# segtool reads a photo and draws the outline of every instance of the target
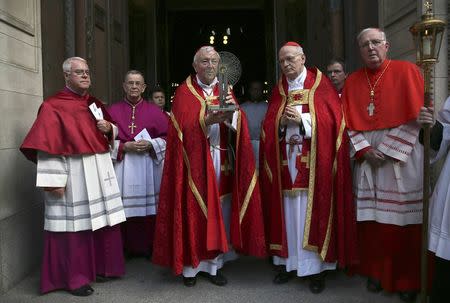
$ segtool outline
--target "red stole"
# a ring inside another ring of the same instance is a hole
[[[347,78],[344,88],[342,98],[343,106],[347,127],[351,130],[364,131],[391,128],[399,126],[417,118],[420,109],[423,104],[424,92],[424,84],[422,76],[417,66],[409,62],[392,60],[385,60],[381,66],[375,70],[366,69],[371,85],[373,86],[384,70],[389,62],[389,65],[375,87],[374,106],[374,114],[370,117],[368,108],[370,101],[370,90],[364,67],[353,73]]]
[[[166,155],[161,187],[153,254],[153,262],[160,265],[172,267],[175,274],[180,274],[186,264],[195,267],[203,260],[215,258],[218,254],[228,251],[228,246],[220,204],[220,195],[230,193],[232,188],[232,206],[230,235],[233,248],[242,253],[258,256],[265,256],[264,233],[259,191],[251,145],[247,128],[245,115],[241,114],[235,139],[230,138],[235,144],[236,157],[233,171],[228,170],[228,157],[221,155],[223,171],[219,188],[217,184],[214,168],[212,161],[205,122],[206,102],[201,89],[193,77],[188,77],[185,83],[179,86],[175,94],[168,131]],[[228,141],[228,132],[221,124],[221,148],[225,148]]]
[[[346,133],[338,96],[330,81],[316,68],[308,70],[305,82],[305,89],[309,89],[308,106],[312,121],[312,137],[310,141],[309,152],[309,161],[305,163],[305,169],[300,165],[300,173],[308,171],[308,203],[303,243],[306,249],[317,251],[323,260],[327,262],[337,262],[341,267],[356,262],[356,224],[352,196],[348,144],[348,137]],[[282,166],[287,153],[282,147],[287,143],[279,138],[279,121],[287,102],[288,84],[284,76],[273,91],[262,129],[260,145],[260,173],[261,193],[264,209],[267,239],[270,253],[282,257],[288,257],[283,204],[283,191],[294,189],[291,182],[286,181],[289,176],[287,166]],[[305,144],[305,152],[308,151],[308,144]]]
[[[22,143],[20,149],[29,160],[36,162],[37,151],[42,151],[54,155],[59,155],[66,156],[73,155],[103,153],[109,151],[109,145],[107,137],[97,129],[96,121],[88,106],[92,103],[96,103],[98,107],[102,109],[105,120],[112,121],[105,108],[102,102],[89,95],[81,96],[65,89],[44,101],[39,108],[38,115],[32,127]]]

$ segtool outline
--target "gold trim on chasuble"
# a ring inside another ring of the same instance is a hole
[[[199,115],[199,122],[202,129],[206,138],[208,135],[206,126],[205,121],[206,103],[207,103],[206,99],[201,97],[200,95],[195,89],[192,84],[191,76],[188,76],[187,80],[186,78],[186,83],[189,89],[193,95],[197,98],[200,103],[201,107]]]
[[[278,87],[281,97],[282,97],[280,106],[276,117],[274,130],[275,140],[274,142],[276,151],[275,153],[277,166],[276,164],[276,172],[278,176],[278,192],[280,196],[280,200],[283,206],[284,201],[283,200],[283,193],[282,186],[281,171],[280,150],[279,141],[280,143],[279,136],[279,126],[281,116],[285,108],[286,102],[286,95],[283,87],[282,78],[278,82]],[[282,250],[282,244],[270,244],[270,249],[277,250]],[[284,222],[283,218],[284,214],[284,207],[282,207],[283,212],[280,212],[280,222]]]
[[[308,102],[311,119],[311,129],[312,127],[311,136],[310,163],[310,171],[308,189],[308,198],[306,216],[304,231],[303,243],[303,248],[308,250],[318,252],[318,247],[313,245],[308,244],[308,240],[310,232],[310,228],[312,212],[313,204],[314,200],[315,180],[316,158],[317,125],[316,121],[314,101],[314,95],[317,88],[320,83],[322,76],[321,71],[317,69],[316,79],[308,95]]]
[[[269,166],[266,158],[264,154],[264,163],[263,161],[264,168],[268,177],[270,182],[272,183],[273,178],[272,173]]]
[[[186,151],[183,145],[183,159],[187,169],[189,186],[201,209],[206,219],[207,217],[207,208],[205,203],[192,178],[190,162]],[[206,137],[206,126],[204,121],[205,103],[200,96],[195,90],[192,85],[190,75],[186,80],[187,85],[190,90],[199,100],[201,104],[200,116],[199,121],[203,131]],[[176,119],[174,114],[172,113],[170,117],[177,132],[179,140],[181,141],[181,144],[183,144],[183,135],[182,131]]]
[[[282,245],[276,244],[270,244],[269,247],[270,250],[280,250],[281,252],[282,248]]]
[[[334,204],[334,190],[332,186],[332,188],[331,205],[330,214],[327,226],[327,230],[325,238],[324,243],[323,249],[320,255],[323,260],[325,259],[329,246],[329,244],[331,236],[331,227],[333,218]],[[342,143],[343,134],[345,130],[345,126],[346,126],[344,117],[342,114],[342,118],[340,127],[337,140],[336,143],[336,152],[333,164],[332,173],[332,177],[334,181],[337,169],[337,161],[338,153]],[[334,186],[334,184],[331,185]]]
[[[246,194],[244,201],[240,210],[239,219],[240,225],[242,222],[243,218],[245,215],[252,195],[257,181],[257,177],[256,168],[254,172],[254,173]]]

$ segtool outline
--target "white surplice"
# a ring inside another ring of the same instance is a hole
[[[357,205],[357,221],[375,221],[381,223],[402,226],[413,224],[420,224],[422,220],[422,200],[423,146],[419,143],[418,136],[420,126],[415,120],[395,128],[361,132],[349,131],[352,157],[356,152],[369,146],[382,152],[386,158],[385,164],[377,168],[370,166],[367,161],[355,161],[353,173],[353,189]]]
[[[114,166],[120,190],[121,190],[123,203],[125,210],[126,218],[153,215],[157,214],[157,207],[159,199],[159,194],[163,168],[164,164],[164,157],[166,146],[166,141],[161,138],[155,138],[150,140],[156,156],[156,159],[151,158],[149,153],[144,154],[132,153],[124,153],[122,161],[116,161],[117,157],[119,142],[117,141],[115,145],[116,147],[112,152],[112,157],[115,161]]]
[[[336,268],[336,263],[331,263],[323,262],[317,252],[306,250],[303,247],[304,228],[306,219],[306,214],[308,199],[307,191],[297,191],[295,192],[283,193],[284,212],[286,233],[287,234],[288,258],[283,258],[276,256],[272,257],[275,265],[285,265],[287,272],[297,270],[297,276],[307,276],[319,273],[326,270],[332,270]],[[288,125],[286,131],[286,142],[292,136],[303,138],[311,138],[311,117],[309,113],[302,113],[302,105],[294,106],[301,115],[302,120],[305,130],[305,136],[301,135],[298,125]],[[285,145],[288,153],[288,167],[292,182],[295,181],[298,171],[296,167],[296,158],[301,155],[302,146],[300,142],[300,145],[295,146],[293,152],[289,154],[290,144]],[[288,81],[289,91],[303,89],[307,73],[306,67],[302,72],[294,81]]]
[[[450,260],[450,96],[446,101],[442,110],[440,111],[438,119],[443,124],[443,133],[442,140],[439,151],[433,160],[435,161],[446,156],[446,159],[435,187],[430,203],[429,241],[429,250],[433,251],[438,257],[448,260]]]
[[[119,189],[117,181],[109,152],[101,154],[65,156],[55,156],[42,152],[38,152],[36,187],[65,187],[64,197],[56,197],[48,192],[44,192],[45,198],[45,230],[53,232],[74,232],[86,230],[96,230],[106,226],[113,226],[126,220]]]

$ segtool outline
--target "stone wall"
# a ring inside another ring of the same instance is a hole
[[[0,293],[5,292],[32,271],[39,263],[41,252],[43,217],[42,213],[43,207],[41,195],[35,188],[35,165],[25,159],[18,149],[36,116],[37,110],[42,101],[43,92],[42,81],[40,0],[8,0],[0,2],[0,161],[1,165],[0,174]]]

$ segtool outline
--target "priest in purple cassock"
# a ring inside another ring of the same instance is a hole
[[[166,144],[165,138],[167,133],[168,121],[168,116],[155,105],[143,99],[142,94],[146,87],[142,73],[132,69],[126,73],[124,80],[123,87],[125,94],[125,98],[109,107],[108,112],[117,124],[119,130],[118,141],[112,153],[116,175],[121,191],[127,221],[122,224],[122,233],[125,251],[128,256],[150,256],[153,242],[154,227],[158,201]]]

